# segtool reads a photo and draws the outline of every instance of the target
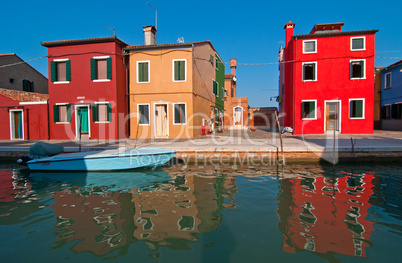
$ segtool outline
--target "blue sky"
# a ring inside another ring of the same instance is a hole
[[[323,23],[344,22],[343,31],[379,29],[376,35],[376,51],[402,51],[402,33],[400,19],[400,10],[402,10],[402,1],[389,1],[385,7],[381,2],[370,0],[363,1],[343,0],[328,2],[282,1],[243,1],[235,0],[229,1],[209,0],[189,2],[174,0],[164,1],[160,0],[108,1],[101,0],[95,1],[31,1],[24,0],[20,1],[8,1],[2,4],[0,53],[15,53],[26,61],[47,55],[47,49],[41,46],[40,42],[60,40],[90,38],[112,36],[114,32],[105,23],[115,28],[117,37],[131,45],[144,43],[142,27],[155,24],[155,11],[146,3],[148,2],[158,10],[157,23],[157,44],[176,43],[179,37],[183,37],[185,42],[193,42],[210,40],[224,61],[228,63],[231,58],[236,58],[239,64],[237,69],[238,83],[238,97],[247,96],[251,107],[277,106],[269,97],[278,95],[278,64],[266,65],[245,65],[261,63],[276,63],[280,45],[285,39],[284,25],[290,20],[296,23],[295,34],[307,34],[315,24]],[[375,56],[385,58],[376,58],[376,66],[386,66],[402,59],[402,52],[380,53]],[[44,75],[48,77],[47,58],[42,58],[29,63]],[[226,73],[230,73],[229,65],[226,65]]]

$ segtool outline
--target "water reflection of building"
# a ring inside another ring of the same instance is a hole
[[[369,238],[373,229],[373,223],[366,219],[370,205],[368,201],[373,192],[373,175],[369,174],[356,175],[352,174],[346,174],[341,178],[331,178],[322,176],[311,178],[306,177],[281,180],[281,189],[278,199],[278,213],[280,221],[278,225],[284,236],[283,251],[295,253],[301,250],[305,250],[323,254],[331,252],[346,255],[365,257],[365,248],[370,245]]]
[[[102,256],[118,249],[120,254],[125,254],[130,244],[139,241],[145,241],[150,249],[155,249],[159,246],[166,246],[176,250],[188,249],[190,242],[197,241],[196,234],[214,231],[221,225],[222,216],[219,212],[226,207],[231,206],[233,195],[232,191],[236,186],[234,177],[202,177],[193,175],[187,171],[182,173],[172,171],[168,174],[174,178],[168,181],[134,188],[129,191],[108,191],[104,188],[91,186],[79,187],[69,187],[62,191],[55,192],[53,196],[55,202],[50,207],[54,210],[56,217],[55,229],[58,241],[54,244],[54,248],[59,248],[69,242],[76,241],[71,249],[77,253],[88,252],[98,256]]]

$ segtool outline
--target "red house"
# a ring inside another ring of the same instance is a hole
[[[47,124],[49,120],[48,109],[48,95],[36,93],[5,89],[0,89],[0,122],[2,126],[0,130],[0,140],[48,140],[48,128]]]
[[[50,139],[77,139],[80,135],[80,130],[83,138],[94,139],[118,139],[127,137],[127,127],[126,122],[127,110],[126,85],[127,81],[126,74],[128,65],[125,61],[122,50],[127,44],[115,37],[109,37],[75,40],[52,41],[40,44],[48,48],[49,78],[50,129]]]
[[[368,134],[373,133],[374,75],[374,52],[375,34],[379,30],[352,31],[346,32],[341,31],[344,23],[316,24],[308,35],[293,35],[295,23],[289,22],[283,27],[286,31],[286,47],[279,52],[280,67],[279,108],[282,126],[293,128],[293,134],[322,134],[329,130],[335,130],[345,134]]]

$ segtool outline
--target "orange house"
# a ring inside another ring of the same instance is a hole
[[[214,123],[215,110],[216,106],[214,90],[217,88],[223,91],[224,83],[219,83],[216,79],[216,65],[218,58],[222,61],[210,41],[155,45],[155,38],[156,30],[154,26],[143,27],[145,40],[145,45],[136,45],[125,48],[130,58],[130,82],[129,86],[130,104],[130,138],[193,138],[202,134],[202,127]]]

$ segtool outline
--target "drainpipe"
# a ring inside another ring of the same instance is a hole
[[[126,58],[125,56],[124,49],[122,53],[123,64],[125,68],[126,72],[126,97],[127,115],[125,116],[129,116],[130,114],[130,98],[131,100],[129,89],[129,71],[128,66],[126,62]],[[126,126],[127,124],[127,128],[126,132],[127,132],[126,136],[129,137],[130,137],[130,118],[129,118],[125,121],[127,121]],[[129,54],[125,54],[128,55],[129,57]]]
[[[49,98],[47,101],[47,134],[48,132],[47,140],[50,140],[50,124],[49,109]]]
[[[296,133],[296,106],[297,108],[296,101],[296,91],[297,73],[296,68],[297,70],[297,37],[295,37],[295,66],[294,86],[294,114],[293,129],[293,133]]]
[[[26,112],[26,116],[27,130],[27,140],[31,139],[30,138],[30,134],[29,123],[29,110],[27,107]]]

